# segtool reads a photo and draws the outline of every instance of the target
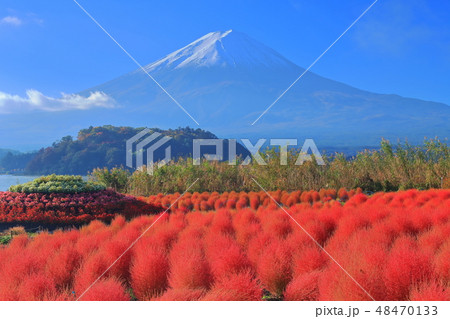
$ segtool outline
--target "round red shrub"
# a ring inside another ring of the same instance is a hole
[[[163,293],[168,287],[169,262],[166,254],[162,248],[160,247],[144,245],[138,245],[135,250],[135,256],[131,268],[131,286],[136,297],[140,300],[148,300]]]
[[[83,295],[79,297],[81,301],[130,301],[130,295],[126,291],[124,285],[118,280],[114,278],[108,278],[106,279],[101,279],[98,281],[88,290]]]
[[[262,299],[263,292],[261,287],[251,272],[242,272],[228,275],[223,277],[217,281],[215,283],[211,289],[201,300],[218,301],[257,301]]]
[[[313,271],[315,272],[304,273],[296,277],[288,284],[284,293],[284,300],[289,301],[317,301],[319,298],[319,289],[318,282],[321,272],[319,271]]]
[[[270,243],[268,247],[264,249],[258,261],[257,270],[258,275],[262,283],[273,295],[280,296],[283,292],[291,279],[292,273],[292,259],[291,252],[288,245],[283,240],[275,240]]]

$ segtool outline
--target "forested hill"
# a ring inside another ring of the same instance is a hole
[[[125,166],[126,162],[126,141],[143,130],[145,128],[118,127],[108,125],[108,126],[92,127],[80,131],[76,139],[69,136],[64,137],[59,141],[54,143],[51,147],[43,148],[29,161],[25,167],[25,173],[30,174],[86,174],[96,168]],[[199,129],[194,129],[187,127],[183,128],[163,130],[156,128],[152,128],[150,133],[157,132],[172,138],[169,142],[155,152],[155,160],[159,160],[164,158],[164,151],[167,146],[171,146],[172,159],[179,157],[184,157],[191,156],[192,152],[192,143],[193,139],[213,139],[217,138],[213,133]],[[238,144],[237,150],[237,154],[244,156],[248,155],[244,147]],[[202,148],[202,153],[214,152],[214,149]],[[225,142],[224,147],[225,158],[227,159],[227,144]],[[14,156],[8,159],[13,160]]]
[[[22,152],[20,152],[15,150],[7,149],[0,148],[0,160],[2,159],[9,154],[16,155],[20,153]]]

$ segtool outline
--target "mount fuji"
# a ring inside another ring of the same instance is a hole
[[[393,140],[406,138],[413,143],[422,142],[424,137],[448,137],[450,130],[450,106],[444,104],[403,97],[391,94],[379,94],[366,91],[308,72],[253,126],[252,122],[306,70],[293,63],[274,50],[240,32],[230,30],[225,32],[212,32],[161,59],[113,80],[79,93],[84,96],[89,96],[91,92],[103,92],[116,100],[116,107],[46,113],[36,113],[34,119],[45,123],[53,138],[75,133],[80,128],[107,124],[123,126],[172,128],[182,126],[197,126],[176,104],[146,73],[150,75],[200,123],[200,128],[211,131],[220,137],[229,138],[314,138],[318,146],[349,146],[378,145],[382,137]],[[43,140],[50,137],[41,136]]]

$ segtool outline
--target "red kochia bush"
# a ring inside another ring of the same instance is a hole
[[[432,257],[429,253],[421,251],[414,240],[409,237],[400,237],[395,243],[386,262],[384,277],[384,281],[386,286],[387,300],[406,300],[410,289],[413,285],[421,283],[430,279],[432,275]]]
[[[74,248],[73,244],[67,244],[59,249],[48,261],[45,270],[46,274],[49,278],[53,278],[55,286],[58,288],[63,288],[67,287],[71,285],[73,280],[73,276],[76,270],[80,263],[82,257],[78,251]]]
[[[242,272],[251,269],[250,263],[247,257],[241,249],[231,237],[222,235],[216,236],[214,232],[211,232],[206,239],[206,255],[213,275],[215,279],[219,279],[225,276]]]
[[[295,278],[306,273],[325,268],[330,258],[319,248],[313,243],[309,246],[304,245],[299,251],[293,258],[293,274]]]
[[[126,301],[130,300],[130,297],[125,290],[125,288],[121,282],[113,278],[107,279],[101,279],[87,291],[84,295],[80,296],[80,300],[85,301]]]
[[[332,237],[325,247],[325,249],[337,262],[337,263],[329,259],[326,268],[323,268],[323,272],[319,280],[320,300],[371,300],[372,297],[377,300],[383,300],[386,295],[386,289],[383,280],[384,269],[387,257],[389,247],[379,240],[380,235],[377,229],[360,229],[349,237],[345,236],[341,237],[337,235]]]
[[[441,280],[448,282],[450,281],[450,239],[447,239],[447,240],[440,248],[438,252],[435,257],[436,272]]]
[[[272,234],[280,238],[284,238],[289,235],[292,231],[291,218],[282,210],[278,210],[262,209],[258,211],[258,215],[260,218],[263,226],[263,230],[267,233]]]
[[[424,282],[418,285],[414,286],[412,290],[410,291],[409,300],[414,301],[450,301],[450,286],[434,281],[429,282]]]
[[[140,300],[149,300],[153,297],[162,294],[168,286],[169,261],[166,254],[162,248],[155,245],[153,246],[148,243],[143,244],[139,243],[135,250],[135,258],[134,258],[131,270],[131,286],[136,297]]]
[[[205,294],[206,290],[202,289],[178,288],[180,289],[170,289],[165,292],[162,296],[152,299],[152,300],[159,301],[196,301],[198,300]]]
[[[292,273],[292,259],[291,252],[288,245],[283,240],[275,240],[266,247],[262,252],[258,262],[257,272],[264,286],[273,294],[277,296],[281,295],[291,279]]]
[[[248,272],[243,272],[239,273],[236,273],[225,276],[216,282],[209,292],[204,296],[202,300],[223,301],[254,301],[261,300],[263,294],[262,289],[252,273]]]
[[[294,278],[289,284],[286,288],[284,295],[284,300],[291,301],[313,301],[318,300],[319,296],[319,289],[318,282],[321,272],[319,271],[313,271],[315,272],[304,273]]]
[[[74,290],[76,295],[78,296],[85,292],[95,280],[97,280],[107,269],[109,265],[102,254],[97,253],[91,255],[84,259],[84,260],[74,277]],[[109,277],[109,272],[106,276],[104,277]]]
[[[43,274],[35,274],[23,279],[24,280],[20,287],[19,300],[36,301],[41,301],[46,299],[50,299],[57,294],[57,290],[53,278],[47,276]]]
[[[170,287],[177,289],[206,289],[210,287],[211,283],[211,274],[210,269],[205,257],[204,250],[200,242],[194,238],[193,238],[175,244],[169,256],[170,268],[169,281]]]

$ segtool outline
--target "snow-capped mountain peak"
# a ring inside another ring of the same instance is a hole
[[[211,32],[180,49],[155,62],[144,67],[148,71],[152,71],[164,68],[208,67],[215,66],[223,67],[228,66],[236,67],[241,66],[254,66],[259,64],[266,66],[291,66],[294,64],[270,48],[240,32],[229,30],[223,31]]]

